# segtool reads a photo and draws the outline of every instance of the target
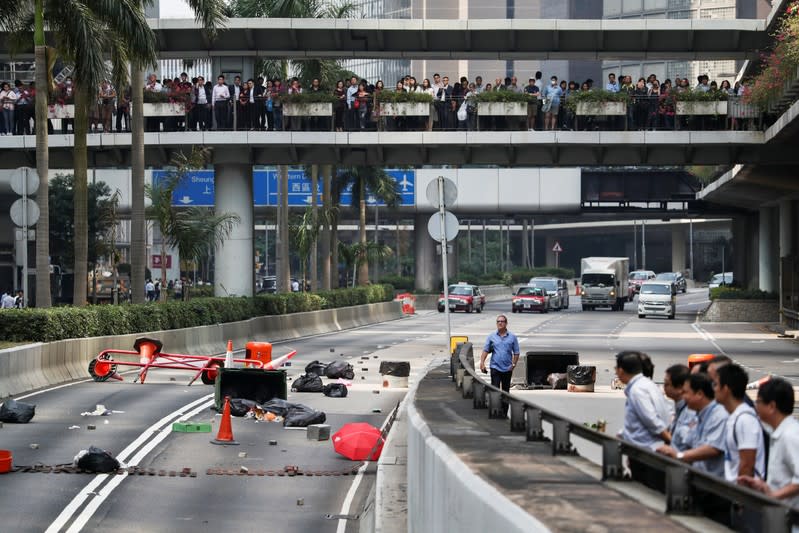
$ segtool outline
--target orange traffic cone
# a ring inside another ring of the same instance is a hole
[[[225,360],[225,368],[233,368],[233,344],[232,340],[228,340],[227,345]]]
[[[210,441],[211,443],[219,445],[236,445],[240,444],[233,439],[230,408],[230,397],[226,395],[222,417],[218,433],[216,438]]]

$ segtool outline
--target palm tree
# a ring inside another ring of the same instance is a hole
[[[131,216],[131,283],[134,303],[143,303],[145,298],[143,289],[145,281],[146,261],[146,232],[144,178],[144,139],[143,90],[144,71],[150,61],[131,61],[132,79],[131,86],[132,126],[131,169],[132,173]],[[226,13],[227,3],[223,0],[185,0],[195,15],[196,21],[202,24],[211,39],[227,18]],[[142,7],[150,0],[135,0],[138,5]]]
[[[346,273],[346,277],[349,278],[349,270],[352,269],[352,286],[355,286],[356,274],[356,268],[361,269],[365,263],[368,266],[369,261],[376,261],[385,259],[393,255],[393,250],[387,245],[378,243],[372,242],[347,244],[340,242],[338,244],[339,255],[345,263]]]
[[[351,186],[352,192],[352,208],[358,206],[359,216],[359,243],[363,251],[367,249],[366,226],[366,212],[367,194],[370,193],[390,207],[394,207],[401,200],[395,179],[381,168],[372,166],[356,166],[346,170],[335,177],[335,186],[340,192]],[[358,284],[365,285],[369,283],[369,257],[364,252],[362,259],[359,263]]]

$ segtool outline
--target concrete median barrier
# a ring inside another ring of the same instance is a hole
[[[246,342],[254,340],[274,342],[284,341],[303,336],[327,333],[402,318],[401,302],[381,303],[287,315],[265,316],[238,322],[172,330],[113,336],[62,340],[49,343],[36,343],[0,350],[0,399],[38,389],[71,381],[89,378],[88,364],[104,349],[132,350],[136,338],[149,337],[161,340],[165,352],[204,355],[224,353],[226,341],[231,338],[236,349],[243,349]]]

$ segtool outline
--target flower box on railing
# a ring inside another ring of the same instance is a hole
[[[728,99],[728,118],[759,118],[761,115],[761,111],[756,105],[746,102],[740,97],[737,97]]]
[[[728,110],[728,101],[677,101],[675,108],[676,115],[726,115]]]
[[[576,103],[575,113],[576,115],[587,116],[626,116],[627,112],[627,106],[626,102],[620,101],[593,102],[589,101],[582,101]]]
[[[75,114],[75,108],[74,104],[53,104],[48,106],[48,118],[53,119],[73,119]]]
[[[292,103],[287,102],[283,104],[283,116],[287,117],[298,116],[315,116],[330,117],[333,113],[333,104],[326,102]]]
[[[164,103],[143,103],[143,114],[145,117],[166,116],[185,116],[185,103],[178,103],[166,102]]]
[[[528,102],[478,102],[477,109],[478,116],[521,116],[526,117],[528,113]]]
[[[424,102],[384,102],[380,104],[380,114],[384,116],[429,116],[431,104]]]

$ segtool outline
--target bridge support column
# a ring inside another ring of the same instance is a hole
[[[547,235],[545,241],[545,255],[546,259],[545,266],[548,267],[555,267],[555,253],[552,251],[556,240],[555,236]]]
[[[732,253],[726,252],[727,264],[726,269],[734,273],[735,282],[742,287],[747,288],[757,287],[759,281],[754,275],[757,269],[755,248],[757,239],[753,217],[746,215],[734,217],[732,228]]]
[[[794,243],[796,238],[796,234],[794,230],[795,224],[795,217],[796,211],[794,207],[794,202],[790,200],[781,200],[779,206],[779,263],[778,267],[779,273],[778,287],[779,291],[779,300],[781,309],[794,307],[791,303],[790,299],[794,295],[789,295],[786,301],[786,291],[783,289],[787,286],[793,286],[785,283],[785,276],[790,276],[792,272],[785,272],[784,268],[784,258],[791,257],[794,253]],[[781,312],[781,323],[785,325],[787,322],[785,317]]]
[[[233,229],[229,237],[217,248],[215,256],[215,275],[214,292],[215,296],[254,296],[254,253],[253,238],[254,226],[253,213],[252,166],[248,163],[218,163],[214,165],[215,173],[215,210],[216,214],[237,213],[241,220]]]
[[[427,226],[429,215],[425,214],[416,214],[414,220],[414,240],[415,254],[414,258],[415,266],[415,289],[420,290],[432,291],[438,289],[441,283],[442,275],[439,256],[436,253],[436,242],[428,235]]]
[[[686,268],[686,257],[685,234],[683,226],[678,225],[672,229],[672,271],[677,272],[684,272]]]
[[[769,208],[760,208],[759,213],[758,238],[758,285],[761,290],[772,292],[777,290],[776,261],[779,252],[774,245],[780,241],[774,238],[775,229],[773,209]]]

